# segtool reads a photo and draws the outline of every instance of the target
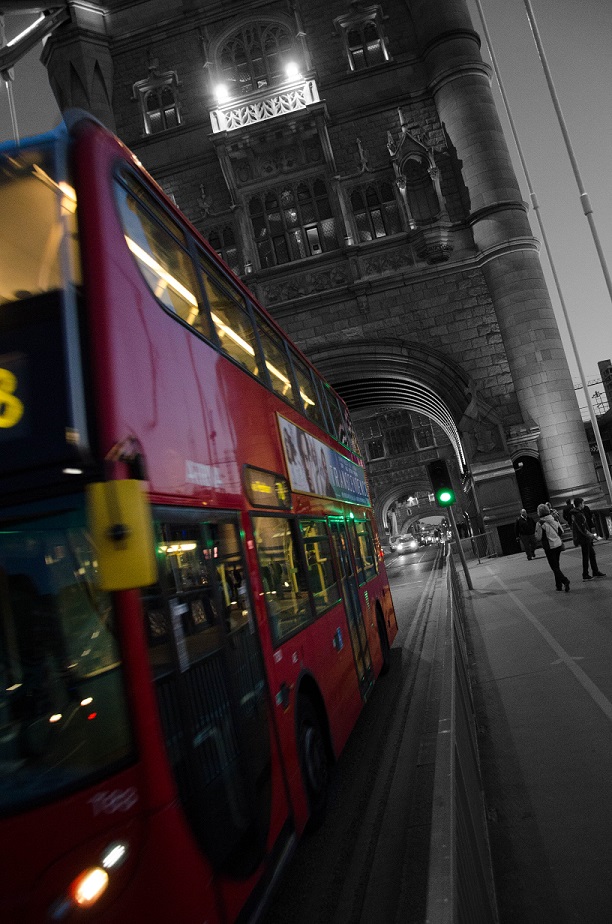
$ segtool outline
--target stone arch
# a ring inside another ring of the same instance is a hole
[[[401,492],[397,486],[393,486],[388,489],[379,493],[376,499],[375,507],[377,516],[383,524],[387,522],[390,509],[398,497]],[[440,513],[440,509],[433,503],[427,505],[426,509],[419,509],[418,515],[413,518],[415,522],[425,516],[435,515]],[[412,482],[414,489],[423,493],[430,490],[430,486],[424,477],[423,479]]]
[[[415,154],[411,154],[402,162],[401,169],[406,182],[406,195],[411,217],[413,218],[417,225],[437,220],[440,216],[442,209],[436,189],[431,177],[431,164],[426,156]]]
[[[386,340],[372,341],[357,341],[310,353],[315,365],[344,399],[352,412],[371,407],[401,408],[425,415],[438,424],[449,439],[456,461],[456,471],[460,478],[468,472],[469,460],[461,430],[467,419],[469,427],[475,407],[480,405],[472,380],[460,365],[440,351],[426,345]],[[386,524],[389,507],[399,498],[402,489],[396,484],[388,489],[376,492],[375,511],[379,524]],[[420,492],[428,492],[431,488],[425,471],[410,484]]]
[[[459,427],[477,398],[474,385],[470,377],[460,365],[440,351],[426,345],[388,340],[366,341],[355,341],[325,350],[310,352],[316,366],[344,399],[351,410],[375,405],[407,408],[426,415],[437,422],[448,435],[461,468],[465,470],[467,462]]]
[[[258,14],[249,13],[235,19],[208,43],[207,52],[208,61],[216,81],[222,78],[222,55],[224,47],[234,39],[240,41],[245,32],[253,29],[264,32],[272,30],[278,30],[278,35],[286,37],[288,45],[286,50],[290,57],[303,58],[302,50],[294,21],[287,13],[274,11]],[[269,65],[265,65],[266,74],[261,77],[269,77]],[[261,52],[266,58],[266,48],[261,48]],[[257,35],[256,40],[262,38],[265,43],[265,37]]]
[[[516,474],[517,482],[522,504],[529,513],[535,513],[539,504],[549,501],[549,491],[538,453],[528,450],[523,450],[520,454],[513,456],[512,461]]]

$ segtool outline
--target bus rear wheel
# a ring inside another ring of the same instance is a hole
[[[320,826],[324,818],[326,808],[329,780],[329,763],[325,740],[319,716],[310,698],[302,695],[298,700],[298,714],[297,729],[299,758],[303,782],[307,795],[310,814],[307,829],[313,831]]]

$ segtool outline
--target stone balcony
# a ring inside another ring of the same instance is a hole
[[[278,117],[305,110],[320,102],[317,85],[314,79],[300,77],[292,81],[256,92],[243,97],[231,99],[220,104],[209,113],[214,134],[241,129]]]

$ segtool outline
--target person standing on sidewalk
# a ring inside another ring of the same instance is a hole
[[[594,549],[594,535],[590,530],[585,508],[583,497],[574,497],[574,513],[572,517],[572,521],[573,541],[575,546],[580,546],[582,551],[582,572],[583,580],[590,580],[594,577],[603,577],[606,575],[599,570]],[[589,563],[592,571],[592,577],[589,573]]]
[[[550,567],[555,577],[556,590],[569,592],[570,582],[560,569],[560,555],[564,548],[561,536],[562,529],[551,513],[547,504],[539,504],[537,511],[539,519],[535,531],[535,538],[541,543]]]
[[[522,509],[520,515],[516,521],[515,526],[515,530],[516,538],[525,552],[528,560],[536,557],[536,541],[535,537],[536,525],[532,519],[527,514],[526,510]]]
[[[566,503],[562,510],[562,517],[567,524],[571,529],[571,523],[574,512],[575,512],[571,498],[567,498]]]

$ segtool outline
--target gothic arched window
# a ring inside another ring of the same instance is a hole
[[[211,228],[206,235],[209,243],[233,271],[238,274],[242,271],[240,264],[240,256],[233,227],[230,225],[226,225]]]
[[[429,172],[429,162],[423,158],[409,157],[402,166],[402,171],[406,181],[406,192],[411,216],[417,223],[432,221],[439,217],[441,209],[437,194]]]
[[[159,73],[156,67],[150,67],[150,78],[134,83],[134,95],[139,99],[144,125],[145,133],[149,135],[175,128],[182,123],[179,104],[177,76],[175,72]]]
[[[360,5],[347,14],[338,17],[333,21],[337,30],[341,36],[350,71],[356,71],[382,64],[390,60],[383,23],[383,16],[381,7],[377,5],[366,7]]]
[[[264,268],[301,259],[338,248],[336,228],[326,185],[323,179],[316,178],[277,187],[255,196],[249,201],[249,213],[261,265]]]
[[[347,46],[352,70],[357,70],[382,63],[387,59],[384,41],[379,32],[375,21],[370,20],[351,28],[347,34]]]
[[[284,69],[294,52],[294,40],[288,27],[281,23],[252,22],[245,25],[225,41],[218,54],[222,79],[231,96],[246,94],[273,85],[285,77]]]
[[[359,242],[368,241],[400,232],[401,228],[396,199],[390,183],[382,183],[378,185],[371,184],[354,190],[351,194],[351,205],[357,227]]]

